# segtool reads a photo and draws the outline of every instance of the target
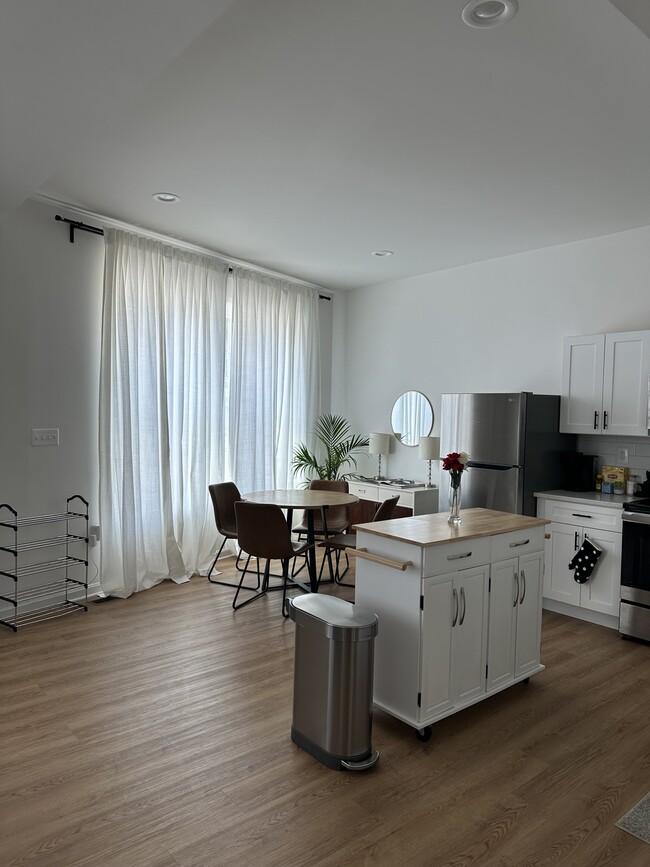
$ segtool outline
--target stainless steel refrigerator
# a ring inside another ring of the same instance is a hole
[[[568,456],[576,451],[576,436],[559,433],[560,396],[554,395],[538,395],[522,391],[517,393],[467,394],[443,394],[441,402],[441,456],[458,451],[468,452],[470,462],[463,474],[461,508],[482,507],[520,514],[536,515],[534,492],[563,488]],[[448,509],[448,488],[445,477],[447,473],[441,471],[440,492],[440,511]]]

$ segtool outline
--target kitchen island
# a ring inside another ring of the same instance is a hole
[[[357,525],[356,602],[378,613],[379,629],[375,647],[374,704],[416,729],[422,740],[431,737],[433,723],[543,670],[540,659],[544,529],[547,520],[484,509],[464,509],[460,526],[449,526],[446,514],[425,515]]]

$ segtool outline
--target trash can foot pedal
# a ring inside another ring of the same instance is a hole
[[[370,756],[363,760],[353,761],[341,760],[341,765],[345,770],[358,771],[369,769],[375,765],[379,759],[379,752],[373,749]]]

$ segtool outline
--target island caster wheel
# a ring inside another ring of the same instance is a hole
[[[432,736],[432,726],[429,725],[420,730],[416,730],[416,735],[419,740],[426,742],[430,740]]]

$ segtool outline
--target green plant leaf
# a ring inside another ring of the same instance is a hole
[[[302,473],[309,479],[316,478],[333,480],[346,478],[350,475],[341,471],[346,468],[357,468],[356,454],[369,445],[369,438],[351,433],[350,424],[344,417],[331,414],[323,414],[317,418],[312,431],[317,442],[317,454],[310,451],[306,445],[301,443],[295,447],[292,466],[296,476]]]

